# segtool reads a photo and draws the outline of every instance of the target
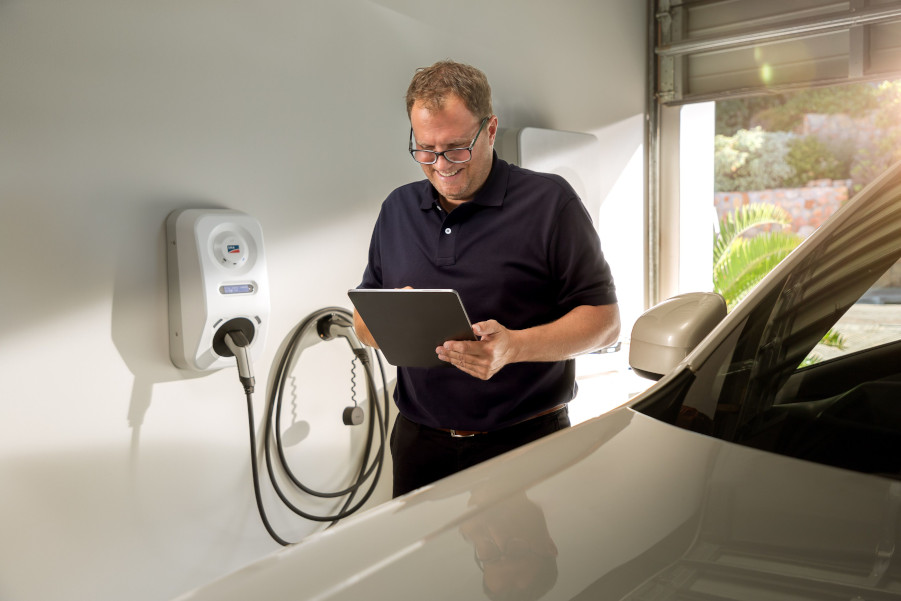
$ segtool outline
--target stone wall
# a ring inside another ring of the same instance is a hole
[[[718,219],[744,205],[755,203],[770,203],[784,208],[792,218],[791,230],[806,237],[818,227],[848,199],[852,180],[825,180],[809,181],[808,186],[803,188],[791,188],[738,192],[724,192],[715,194],[714,203]]]
[[[715,206],[718,219],[744,205],[755,203],[770,203],[784,208],[792,218],[791,230],[806,238],[811,233],[848,200],[852,180],[819,180],[809,183],[807,187],[741,192],[725,192],[715,194]],[[878,288],[901,288],[901,261],[892,267],[873,287]]]

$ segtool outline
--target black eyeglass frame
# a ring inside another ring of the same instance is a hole
[[[471,143],[468,147],[451,148],[440,152],[413,148],[413,142],[414,138],[412,126],[410,132],[410,138],[408,144],[408,150],[414,160],[419,164],[430,165],[437,163],[439,157],[443,156],[448,162],[458,164],[469,162],[472,158],[472,151],[482,130],[491,117],[486,117],[482,119],[479,129],[476,134]],[[469,157],[461,161],[454,160],[448,157],[446,153],[460,151],[465,150],[469,152]],[[430,161],[419,161],[413,153],[424,152],[434,155],[434,160]]]

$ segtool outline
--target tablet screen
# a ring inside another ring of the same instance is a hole
[[[438,359],[435,349],[447,340],[476,340],[468,317],[458,294],[455,290],[443,289],[350,289],[348,296],[387,360],[392,365],[406,367],[446,367],[450,365]]]

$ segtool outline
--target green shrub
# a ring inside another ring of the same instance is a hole
[[[758,190],[781,187],[786,180],[794,176],[794,169],[785,161],[789,151],[789,143],[795,134],[780,132],[765,132],[759,127],[752,130],[740,130],[732,137],[719,135],[715,136],[715,191],[720,192],[743,190]]]
[[[750,125],[762,127],[765,131],[795,131],[800,125],[804,115],[809,113],[824,114],[847,114],[852,117],[861,117],[880,106],[879,87],[869,83],[858,83],[846,85],[814,88],[781,95],[783,102],[757,112],[750,120]]]
[[[873,113],[873,124],[877,128],[876,134],[870,144],[858,148],[853,158],[850,169],[850,176],[854,181],[854,192],[860,190],[890,166],[901,159],[901,81],[881,83],[876,90],[876,97],[880,106]]]
[[[812,180],[823,179],[848,179],[850,169],[850,159],[841,160],[831,148],[815,136],[806,136],[790,140],[788,152],[786,156],[786,162],[794,172],[792,176],[787,178],[782,184],[786,187],[802,187]]]
[[[715,105],[715,135],[734,136],[740,129],[752,129],[752,120],[755,115],[767,109],[783,104],[785,100],[782,95],[766,95],[717,101]]]
[[[716,128],[715,187],[717,192],[803,186],[812,179],[854,179],[854,191],[858,191],[895,162],[901,160],[901,80],[879,84],[863,83],[817,88],[784,94],[734,99],[716,102]],[[856,119],[868,117],[874,128],[872,137],[849,136],[844,140],[827,141],[798,137],[790,132],[795,131],[806,113],[829,114],[842,113]]]

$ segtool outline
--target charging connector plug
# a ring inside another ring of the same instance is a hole
[[[335,313],[330,313],[320,318],[317,323],[317,331],[321,339],[326,341],[334,339],[338,337],[343,337],[347,341],[356,357],[363,363],[368,364],[370,359],[369,349],[361,343],[354,330],[352,322],[346,317]]]
[[[245,334],[239,330],[235,330],[226,333],[224,337],[224,343],[235,356],[237,363],[239,378],[244,388],[246,393],[250,394],[254,391],[255,380],[253,373],[248,350],[250,343]]]

